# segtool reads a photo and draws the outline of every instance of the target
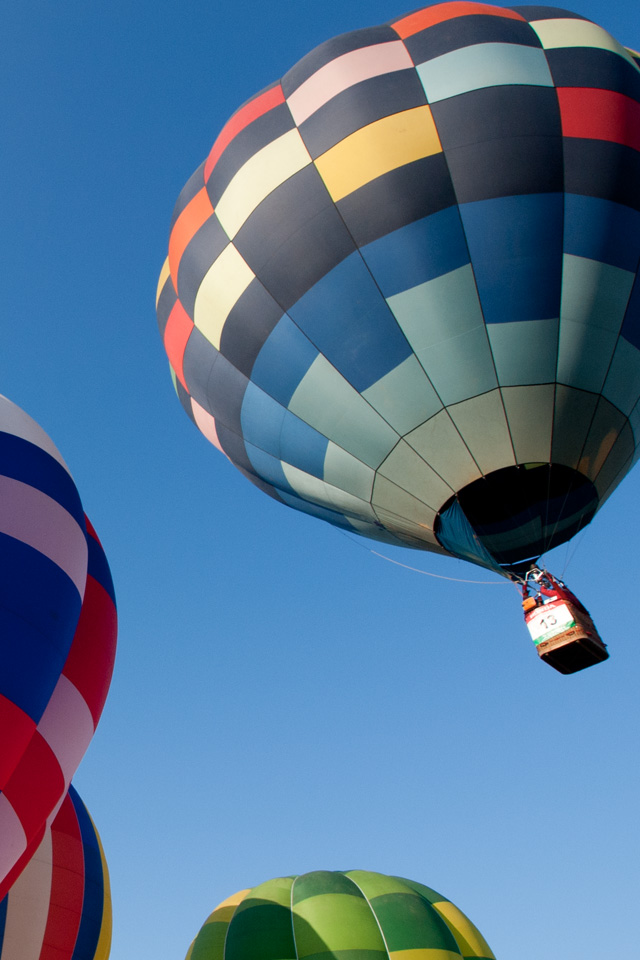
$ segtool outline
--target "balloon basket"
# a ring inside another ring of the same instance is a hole
[[[562,674],[571,674],[606,660],[609,656],[606,646],[601,639],[590,617],[570,603],[563,601],[555,601],[538,607],[525,615],[525,621],[534,640],[539,657]],[[540,640],[540,635],[541,625],[549,628]]]

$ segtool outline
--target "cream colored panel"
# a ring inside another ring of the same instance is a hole
[[[360,187],[385,173],[416,160],[441,152],[442,149],[430,108],[425,105],[391,115],[359,129],[316,159],[315,163],[334,201],[338,201]]]
[[[598,48],[615,52],[633,64],[633,59],[623,46],[616,41],[608,32],[591,22],[573,19],[559,19],[532,21],[530,25],[536,33],[545,49],[577,47]]]
[[[417,540],[424,540],[433,544],[437,545],[433,530],[436,512],[421,501],[411,495],[386,478],[378,474],[374,483],[373,498],[372,503],[376,514],[389,530],[399,535],[406,534]]]
[[[427,504],[437,512],[455,491],[445,483],[419,455],[404,441],[400,441],[380,467],[378,471],[378,476],[383,476],[391,480],[397,485],[418,499]]]
[[[405,437],[406,442],[412,446],[418,453],[456,492],[481,476],[481,472],[451,419],[447,411],[442,411]]]
[[[324,463],[324,480],[331,485],[344,490],[365,501],[370,501],[375,474],[373,469],[363,463],[334,443],[329,441]]]
[[[550,462],[555,388],[553,384],[532,386],[519,386],[502,388],[503,399],[516,456],[518,463]]]
[[[256,153],[240,168],[223,193],[215,209],[218,218],[228,235],[232,238],[255,209],[273,190],[311,162],[311,158],[297,129],[294,129],[268,144]]]
[[[289,404],[289,410],[328,438],[371,467],[377,468],[398,441],[399,436],[323,356],[319,355],[314,361],[295,391]]]
[[[48,828],[40,845],[22,873],[11,888],[2,942],[2,960],[40,960],[48,917],[52,878],[52,831]]]
[[[229,244],[205,274],[196,296],[194,308],[194,323],[203,335],[219,350],[222,330],[231,310],[253,278],[254,274],[233,244]]]
[[[460,403],[447,408],[454,422],[476,461],[485,475],[495,470],[516,464],[500,392],[496,390]]]

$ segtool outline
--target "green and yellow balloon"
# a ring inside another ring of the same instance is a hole
[[[276,878],[231,896],[212,912],[189,949],[186,960],[351,960],[454,960],[461,957],[472,960],[495,960],[493,953],[480,932],[456,906],[431,888],[410,880],[362,870],[343,872],[317,871],[298,876]]]

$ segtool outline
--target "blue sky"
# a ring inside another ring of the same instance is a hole
[[[407,876],[435,887],[470,915],[501,959],[629,957],[636,942],[638,883],[637,537],[638,472],[627,479],[583,535],[548,560],[590,607],[612,654],[609,663],[565,679],[539,662],[522,624],[518,593],[507,583],[471,584],[415,573],[373,555],[366,544],[268,499],[246,481],[194,430],[176,400],[155,322],[154,297],[174,201],[232,111],[325,38],[411,10],[395,0],[238,1],[224,5],[190,0],[35,1],[4,8],[1,76],[3,219],[2,245],[4,330],[0,389],[45,427],[68,463],[109,558],[119,606],[120,628],[116,673],[100,727],[74,781],[102,836],[111,874],[114,914],[113,960],[180,960],[210,910],[232,892],[274,876],[323,869],[364,868]],[[640,47],[637,4],[582,0],[575,10],[597,21],[628,46]],[[491,579],[465,563],[388,548],[386,556],[444,578]]]

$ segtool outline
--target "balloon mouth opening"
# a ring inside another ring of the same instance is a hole
[[[500,469],[472,482],[447,501],[437,515],[434,531],[439,542],[448,552],[507,574],[521,576],[542,554],[572,538],[592,520],[598,507],[598,494],[592,482],[577,470],[561,464],[527,463]]]

